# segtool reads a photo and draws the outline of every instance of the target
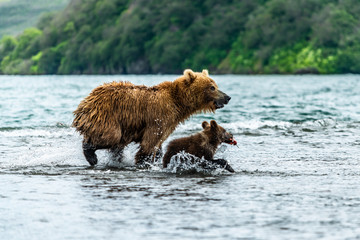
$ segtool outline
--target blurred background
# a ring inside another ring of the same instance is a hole
[[[206,0],[202,1],[186,0],[57,0],[53,1],[39,0],[0,0],[0,74],[178,74],[188,67],[198,71],[204,68],[210,69],[210,73],[229,74],[269,74],[318,73],[322,74],[349,73],[360,73],[360,3],[356,0],[300,0],[296,1],[278,0]]]

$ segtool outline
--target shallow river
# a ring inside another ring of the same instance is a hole
[[[235,174],[219,170],[209,172],[187,166],[162,169],[158,163],[147,170],[136,169],[133,164],[137,145],[131,145],[125,149],[125,161],[121,164],[113,162],[106,151],[99,151],[99,166],[90,168],[82,154],[81,145],[82,137],[70,127],[73,117],[72,113],[83,98],[95,87],[105,82],[123,80],[151,86],[166,80],[174,80],[177,76],[0,76],[0,239],[152,239],[156,240],[191,239],[360,239],[360,75],[313,76],[212,76],[222,90],[232,97],[229,104],[214,114],[196,115],[179,126],[164,144],[164,149],[169,140],[201,131],[201,121],[214,119],[233,134],[239,146],[222,145],[216,156],[225,157],[235,170]]]

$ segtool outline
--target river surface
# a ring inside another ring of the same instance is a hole
[[[133,144],[125,148],[125,159],[123,163],[113,162],[106,151],[98,151],[99,163],[95,168],[89,167],[82,153],[81,146],[82,138],[71,126],[74,111],[79,103],[95,87],[105,82],[120,80],[151,86],[164,81],[173,81],[177,76],[167,75],[130,76],[0,76],[0,238],[4,240],[13,239],[108,239],[152,239],[156,240],[197,239],[360,239],[360,75],[308,76],[211,76],[218,84],[220,89],[232,97],[230,103],[213,114],[198,114],[181,124],[163,145],[164,150],[169,140],[201,131],[201,121],[214,119],[222,126],[233,134],[239,146],[222,145],[216,155],[227,159],[236,172],[232,174],[220,169],[213,171],[206,171],[193,166],[175,166],[165,170],[157,163],[149,169],[135,169],[134,156],[138,146]]]

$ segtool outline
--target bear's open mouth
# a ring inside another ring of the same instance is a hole
[[[237,141],[232,137],[230,138],[225,140],[224,142],[231,145],[237,145]]]
[[[219,101],[214,101],[214,104],[216,109],[223,108],[224,106],[224,104],[222,103],[217,102]]]

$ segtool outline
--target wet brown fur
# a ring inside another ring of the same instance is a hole
[[[197,133],[193,135],[173,140],[168,144],[166,152],[163,159],[163,166],[165,169],[170,162],[171,157],[183,151],[199,158],[204,158],[205,160],[214,161],[214,156],[217,149],[219,145],[223,142],[230,142],[233,136],[229,133],[222,127],[216,123],[217,122],[213,120],[209,123],[205,121],[202,123],[203,131]]]
[[[184,121],[192,115],[196,113],[205,112],[214,112],[216,108],[214,101],[223,98],[227,95],[218,90],[218,86],[209,76],[207,70],[204,70],[200,73],[196,73],[189,69],[184,71],[184,75],[172,82],[164,82],[152,87],[135,85],[129,82],[117,82],[107,83],[96,88],[82,101],[74,112],[75,117],[72,124],[84,137],[84,143],[91,145],[94,150],[101,149],[122,149],[127,145],[132,142],[140,143],[140,149],[136,156],[136,163],[140,162],[142,158],[154,155],[157,150],[166,139],[174,130],[178,124]],[[215,91],[210,89],[215,86]]]

